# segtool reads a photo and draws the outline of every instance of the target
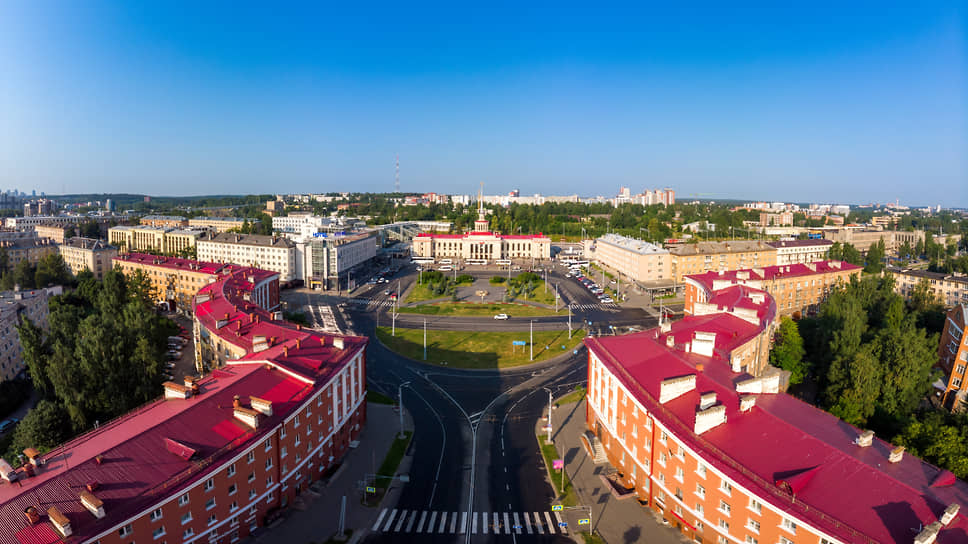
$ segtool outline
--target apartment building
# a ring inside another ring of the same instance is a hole
[[[175,310],[186,312],[190,310],[192,298],[201,288],[217,279],[220,271],[224,269],[225,265],[188,259],[137,253],[125,253],[112,258],[113,265],[128,277],[140,269],[149,278],[153,288],[156,302],[170,302]]]
[[[758,241],[741,241],[701,242],[693,244],[683,244],[669,248],[672,259],[671,275],[677,283],[681,283],[685,275],[700,274],[709,271],[730,270],[771,266],[775,265],[777,250],[764,242]]]
[[[817,261],[819,262],[726,271],[710,272],[687,276],[685,280],[685,314],[694,314],[694,305],[706,303],[719,290],[732,285],[745,285],[768,292],[776,302],[780,315],[791,315],[798,316],[816,313],[820,304],[834,287],[850,281],[851,277],[860,275],[862,267],[841,261]]]
[[[968,276],[959,273],[949,274],[935,272],[919,269],[905,269],[890,267],[886,270],[895,277],[895,291],[906,299],[910,297],[915,288],[922,282],[926,282],[929,290],[940,303],[949,308],[962,304],[968,303]]]
[[[35,325],[47,331],[48,326],[48,300],[53,291],[47,289],[19,290],[0,292],[0,381],[11,380],[23,375],[26,369],[22,354],[22,349],[18,332],[16,328],[22,318],[27,318]]]
[[[73,542],[108,544],[130,544],[134,542],[237,542],[278,518],[278,514],[338,463],[358,437],[366,419],[366,338],[315,333],[272,318],[270,313],[249,301],[247,269],[239,268],[200,290],[194,329],[201,344],[215,337],[243,348],[244,355],[198,379],[164,383],[159,399],[42,455],[29,448],[24,464],[0,462],[0,543]]]
[[[918,242],[924,242],[925,231],[898,231],[884,230],[861,227],[849,227],[822,229],[824,238],[842,244],[849,243],[863,254],[867,253],[871,245],[883,240],[886,253],[891,254],[895,253],[902,244],[906,242],[913,248]]]
[[[669,251],[651,243],[633,238],[612,234],[607,234],[594,240],[585,240],[583,244],[583,255],[587,258],[622,274],[633,281],[642,282],[651,282],[659,280],[670,280],[671,273],[672,258]]]
[[[81,215],[58,215],[42,216],[20,217],[9,217],[4,219],[4,223],[6,227],[23,230],[28,228],[32,228],[38,225],[75,225],[89,221],[94,221],[102,225],[113,222],[115,223],[127,221],[127,214],[110,214],[108,215],[93,216]]]
[[[118,254],[118,249],[101,240],[81,237],[73,237],[58,245],[58,249],[66,265],[75,276],[85,269],[91,271],[96,279],[101,280],[106,272],[113,268],[113,260]]]
[[[275,236],[231,233],[207,233],[195,242],[198,260],[222,263],[229,263],[271,270],[279,273],[282,282],[290,282],[298,277],[298,270],[296,260],[296,244],[287,238]]]
[[[219,233],[223,233],[233,229],[241,229],[246,222],[253,226],[262,223],[257,219],[250,219],[231,217],[198,217],[189,219],[188,223],[190,227],[210,230]]]
[[[26,260],[32,265],[35,265],[46,256],[57,252],[57,246],[52,240],[47,238],[25,237],[26,238],[6,239],[0,239],[0,248],[6,252],[9,260],[9,266],[13,267],[21,261]]]
[[[168,228],[184,228],[189,226],[188,221],[185,217],[180,216],[162,215],[148,215],[140,218],[140,225]]]
[[[682,533],[684,539],[711,544],[747,543],[752,544],[955,543],[964,541],[968,520],[959,508],[968,497],[968,484],[882,440],[782,392],[782,375],[769,370],[756,377],[737,367],[735,354],[763,332],[761,326],[731,313],[690,316],[670,325],[634,334],[586,338],[589,359],[585,433],[581,438],[594,463],[610,465],[601,470],[614,494],[636,499]],[[763,299],[773,298],[768,292],[733,284],[726,291],[744,290]],[[748,306],[760,306],[750,297],[744,297]]]
[[[123,252],[135,252],[151,251],[174,255],[196,245],[196,241],[207,232],[199,229],[183,229],[143,225],[134,226],[119,226],[113,227],[108,230],[109,243],[119,248]]]
[[[33,227],[33,232],[40,238],[48,238],[57,244],[63,244],[67,238],[66,234],[68,230],[74,229],[73,226],[50,224],[41,224]]]
[[[833,245],[833,241],[822,239],[808,239],[806,240],[785,240],[766,242],[766,244],[776,249],[776,265],[782,265],[815,262],[827,259],[830,247]]]
[[[960,303],[950,309],[947,313],[944,327],[939,345],[939,364],[944,373],[945,388],[942,399],[942,405],[951,412],[964,412],[968,406],[968,384],[966,384],[966,366],[968,366],[968,313],[968,303]]]
[[[763,227],[778,226],[793,226],[793,213],[788,211],[784,212],[776,213],[761,212],[759,215],[759,226]]]

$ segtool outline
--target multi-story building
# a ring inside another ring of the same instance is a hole
[[[23,238],[4,240],[0,240],[0,249],[5,251],[9,259],[9,265],[12,267],[21,261],[26,260],[32,265],[36,265],[40,260],[46,256],[57,252],[57,245],[47,238],[27,237],[29,238]]]
[[[924,243],[924,231],[893,231],[850,226],[839,228],[828,228],[822,229],[824,238],[836,242],[843,244],[849,243],[863,254],[867,253],[872,245],[880,241],[884,242],[886,254],[894,254],[900,246],[906,242],[913,248],[919,241]]]
[[[759,226],[763,227],[776,226],[793,226],[793,212],[768,213],[766,212],[761,212],[759,216]]]
[[[348,284],[350,274],[376,257],[379,241],[376,230],[341,234],[320,233],[296,241],[297,268],[300,272],[299,279],[303,279],[309,287],[330,289],[337,288]]]
[[[833,245],[833,241],[822,239],[809,239],[805,240],[785,240],[765,242],[776,249],[776,265],[782,265],[813,262],[827,259],[830,247]]]
[[[670,273],[672,261],[669,251],[653,244],[648,242],[615,234],[608,234],[593,240],[585,240],[583,244],[583,255],[590,260],[594,260],[599,264],[621,273],[633,281],[642,282],[649,282],[672,279]]]
[[[112,214],[98,216],[75,215],[38,216],[28,217],[9,217],[4,219],[4,223],[6,227],[22,230],[40,225],[75,225],[93,220],[103,227],[104,225],[122,223],[127,221],[127,214]]]
[[[74,229],[73,226],[50,224],[45,225],[37,225],[32,228],[38,238],[48,238],[57,244],[63,244],[67,237],[66,235],[68,230]]]
[[[818,261],[818,262],[737,270],[710,272],[687,276],[685,280],[685,314],[693,314],[695,305],[707,303],[714,293],[731,285],[745,285],[768,292],[775,299],[780,315],[803,315],[815,313],[819,306],[833,287],[850,281],[851,277],[860,275],[863,268],[843,261]]]
[[[207,232],[201,229],[179,229],[168,227],[160,227],[145,225],[121,226],[113,227],[108,230],[109,242],[124,252],[133,252],[152,251],[173,255],[195,246],[197,240]]]
[[[101,280],[105,273],[113,268],[113,260],[118,254],[118,249],[101,240],[79,237],[73,237],[58,245],[59,251],[66,265],[75,276],[85,269],[91,271],[96,279]]]
[[[949,308],[962,304],[968,303],[968,276],[959,273],[951,274],[940,273],[919,269],[904,269],[891,267],[886,271],[893,275],[895,280],[894,290],[905,298],[909,298],[917,286],[923,282],[927,285],[929,291],[938,302]]]
[[[0,543],[71,542],[118,544],[137,542],[237,542],[271,521],[324,474],[338,464],[360,433],[366,418],[366,338],[315,333],[276,319],[248,296],[250,270],[236,266],[199,291],[195,309],[196,345],[225,344],[239,348],[240,357],[225,362],[225,367],[197,379],[186,378],[184,383],[166,382],[159,389],[160,398],[42,455],[30,449],[25,464],[0,463],[0,521]]]
[[[181,258],[135,253],[120,254],[113,259],[113,265],[128,277],[140,269],[151,282],[156,302],[169,302],[174,310],[185,312],[190,311],[192,298],[202,287],[216,280],[220,271],[224,269],[225,265]]]
[[[944,327],[939,345],[939,364],[945,375],[945,389],[942,399],[942,405],[951,412],[964,412],[968,406],[968,384],[966,384],[966,367],[968,367],[968,324],[968,301],[953,306],[947,313]]]
[[[231,217],[198,217],[189,219],[189,227],[206,229],[220,233],[226,232],[233,229],[240,229],[247,223],[251,225],[257,225],[262,222],[257,219],[250,219]]]
[[[469,264],[487,264],[497,260],[528,259],[544,261],[551,258],[551,239],[540,233],[536,235],[502,235],[490,231],[483,204],[483,200],[479,199],[478,220],[475,221],[473,232],[452,235],[421,233],[412,239],[412,254],[418,257],[462,259]]]
[[[968,485],[950,472],[934,467],[873,435],[782,392],[782,375],[773,369],[754,377],[736,364],[737,353],[748,350],[749,340],[763,334],[763,326],[729,313],[690,316],[670,325],[634,334],[586,338],[589,355],[585,445],[597,463],[609,463],[613,468],[602,471],[616,493],[636,498],[690,540],[705,543],[823,544],[926,543],[952,544],[963,541],[968,533],[968,519],[959,508],[968,498]],[[734,284],[725,291],[747,290],[749,294],[770,300],[770,293]],[[733,305],[762,306],[750,297],[744,296]]]
[[[9,291],[0,293],[0,381],[15,379],[24,373],[25,367],[17,326],[22,318],[27,318],[35,325],[47,331],[48,326],[48,299],[51,292],[47,289]]]
[[[31,200],[24,203],[24,217],[43,216],[47,216],[53,214],[56,210],[56,205],[51,199],[38,199],[34,200]]]
[[[158,215],[150,215],[140,218],[140,225],[159,227],[183,228],[188,226],[188,220],[184,217],[180,216]]]
[[[677,283],[681,283],[685,275],[700,274],[711,270],[715,271],[762,267],[775,265],[777,250],[764,242],[756,241],[744,241],[713,242],[701,242],[693,244],[682,244],[669,248],[672,259],[671,275]]]
[[[222,263],[231,263],[271,270],[279,273],[283,282],[289,282],[297,278],[296,243],[284,237],[262,235],[227,233],[208,233],[196,241],[197,258],[201,260]]]

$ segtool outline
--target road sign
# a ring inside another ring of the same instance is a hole
[[[375,487],[369,486],[366,487],[366,492],[369,493],[375,494],[376,492],[376,491]]]
[[[566,523],[568,522],[559,522],[559,524],[558,524],[560,528],[566,528],[568,524]]]
[[[562,469],[564,466],[564,461],[561,459],[557,459],[553,460],[553,469],[558,470]]]
[[[586,519],[579,519],[578,521],[578,525],[586,525],[590,524],[590,519],[584,518]]]
[[[563,509],[563,505],[552,505],[552,511],[562,511]]]
[[[516,340],[518,341],[514,341],[511,343],[515,346],[526,346],[527,344],[527,342],[522,340]]]

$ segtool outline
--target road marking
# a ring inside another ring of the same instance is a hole
[[[408,510],[403,510],[399,519],[394,529],[394,532],[400,532],[400,530],[403,524],[406,519],[408,512]]]
[[[501,534],[501,529],[499,519],[499,515],[497,512],[493,512],[493,520],[494,530],[495,534]]]
[[[558,522],[559,531],[563,534],[567,535],[568,533],[567,527],[563,527],[562,525],[563,521],[561,517],[561,513],[557,511],[554,514]]]
[[[482,520],[481,518],[482,524],[482,534],[487,534],[489,525],[488,524],[488,519],[487,512],[482,512]],[[476,516],[475,518],[475,524],[476,522]]]
[[[541,520],[540,515],[538,512],[534,512],[535,528],[537,529],[538,533],[543,535],[544,533],[543,525]]]
[[[544,514],[547,521],[547,523],[549,530],[549,534],[554,534],[555,532],[554,528],[555,526],[548,511],[545,511]]]
[[[396,515],[398,511],[397,509],[393,509],[388,517],[385,525],[383,529],[384,532],[390,531],[389,530]]]
[[[441,514],[440,523],[438,531],[438,533],[443,533],[446,526],[446,521],[448,513],[449,512],[442,512]]]
[[[461,523],[460,534],[464,534],[466,533],[467,523],[467,512],[465,511],[463,512],[462,513],[462,518]]]
[[[418,533],[422,532],[426,516],[427,516],[427,511],[423,511],[420,520],[416,529],[417,534]]]
[[[433,511],[430,518],[427,527],[427,531],[425,532],[429,533],[433,532],[433,528],[435,525],[435,521],[438,514],[438,512],[437,511]]]
[[[506,490],[510,491],[508,490],[510,490],[509,484],[506,484]]]
[[[411,516],[410,520],[407,525],[406,528],[405,532],[409,533],[415,521],[416,521],[418,512],[417,511],[413,511],[413,515]]]
[[[451,518],[451,524],[450,526],[449,533],[453,534],[456,530],[456,525],[458,517],[456,512],[453,512]]]
[[[373,531],[378,531],[382,521],[385,516],[388,510],[384,508],[381,512],[377,519],[372,528]]]
[[[507,534],[511,534],[512,530],[511,525],[509,520],[509,516],[507,512],[506,511],[503,515],[504,521],[504,526],[506,533]]]
[[[521,534],[521,523],[517,512],[513,512],[514,525],[515,533],[517,534]]]
[[[472,512],[472,523],[471,534],[477,534],[477,512]]]
[[[528,512],[523,512],[522,515],[524,519],[526,529],[528,534],[533,534],[532,525],[531,526],[530,516]]]

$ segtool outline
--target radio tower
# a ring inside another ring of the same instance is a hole
[[[399,155],[396,156],[395,175],[395,192],[400,194],[400,190],[399,167]]]

